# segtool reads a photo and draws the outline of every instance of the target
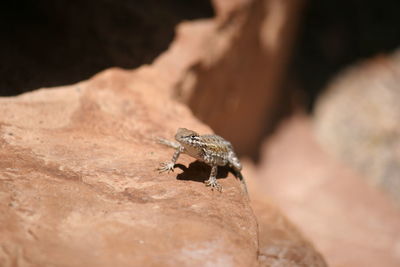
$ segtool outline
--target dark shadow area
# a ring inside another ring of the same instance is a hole
[[[38,88],[64,85],[74,83],[88,78],[102,70],[112,67],[131,68],[150,63],[161,53],[166,50],[173,39],[175,27],[180,21],[211,17],[215,15],[210,0],[171,0],[167,1],[147,0],[137,0],[133,1],[125,0],[86,0],[78,1],[56,0],[25,0],[21,1],[4,1],[0,6],[0,32],[1,36],[0,49],[0,95],[5,96],[15,95]]]
[[[341,0],[334,1],[322,0],[309,0],[304,10],[302,26],[295,49],[293,60],[287,80],[289,84],[284,87],[296,88],[303,103],[311,110],[318,95],[335,74],[347,66],[363,59],[372,57],[378,54],[391,52],[400,46],[400,18],[399,14],[400,6],[400,1],[395,0],[381,1]]]
[[[196,161],[193,162],[189,164],[189,168],[181,164],[176,164],[175,167],[179,168],[184,171],[182,173],[177,175],[177,180],[187,180],[199,182],[203,182],[209,179],[211,168],[210,166],[202,162],[196,160]],[[217,179],[225,178],[228,176],[229,168],[225,167],[218,167]]]

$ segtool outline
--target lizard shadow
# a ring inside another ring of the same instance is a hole
[[[179,168],[184,171],[183,172],[177,175],[177,180],[188,180],[200,182],[203,182],[209,179],[211,168],[210,166],[204,163],[197,160],[189,164],[189,167],[184,166],[183,164],[175,164],[175,167]],[[229,168],[225,167],[218,167],[217,178],[218,179],[222,178],[226,178],[228,176]]]

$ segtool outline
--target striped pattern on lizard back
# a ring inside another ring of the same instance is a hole
[[[224,166],[228,164],[229,153],[233,150],[231,143],[227,141],[221,137],[217,135],[202,135],[200,137],[199,144],[202,150],[201,154],[203,158],[201,160],[208,164],[215,165]]]

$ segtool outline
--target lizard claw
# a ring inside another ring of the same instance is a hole
[[[204,182],[206,186],[210,186],[212,190],[216,189],[217,191],[222,192],[222,186],[218,183],[216,179],[210,179]]]
[[[168,173],[172,171],[173,173],[174,169],[174,165],[176,165],[172,162],[171,161],[167,162],[164,162],[160,164],[160,168],[159,166],[156,170],[160,172],[158,173],[166,172]]]

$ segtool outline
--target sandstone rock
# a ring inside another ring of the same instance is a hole
[[[353,67],[341,74],[334,80],[325,93],[317,102],[315,125],[319,139],[334,155],[363,173],[372,184],[378,185],[391,194],[400,205],[400,102],[400,89],[398,85],[400,81],[400,51],[391,56],[379,57]]]
[[[324,256],[329,266],[351,267],[356,266],[400,266],[400,212],[387,196],[378,189],[367,184],[365,180],[342,163],[334,159],[322,149],[314,137],[311,119],[304,116],[297,115],[282,124],[275,135],[265,143],[259,169],[256,173],[257,189],[272,199],[281,209],[302,231],[313,243]],[[260,244],[262,239],[260,234]]]
[[[2,98],[0,103],[1,125],[0,173],[1,247],[0,257],[2,266],[10,266],[14,264],[44,266],[52,265],[73,266],[92,266],[197,265],[250,266],[255,264],[257,259],[257,227],[255,219],[246,199],[241,192],[239,183],[230,175],[221,181],[226,191],[222,194],[212,191],[194,178],[205,178],[208,170],[202,166],[187,180],[176,180],[176,174],[164,175],[154,171],[159,162],[170,159],[172,152],[157,145],[152,138],[157,136],[172,137],[176,128],[182,125],[204,132],[211,131],[194,119],[187,108],[172,101],[158,88],[149,71],[143,69],[136,72],[109,70],[86,82],[63,88],[44,89],[12,98]],[[183,156],[179,162],[187,166],[193,160]],[[183,173],[194,172],[191,167]]]
[[[254,266],[259,264],[257,257],[258,248],[257,223],[246,197],[241,190],[240,183],[229,173],[221,171],[219,175],[224,189],[223,193],[213,192],[201,182],[207,178],[209,168],[184,156],[178,162],[184,165],[177,169],[178,174],[159,174],[154,171],[159,162],[169,159],[173,152],[156,144],[152,138],[159,136],[171,138],[177,127],[184,125],[200,132],[210,132],[209,128],[198,122],[186,107],[170,99],[164,83],[155,77],[158,72],[146,67],[134,71],[108,70],[87,81],[72,86],[40,90],[15,97],[0,99],[0,249],[0,266],[7,266],[178,266]],[[294,239],[288,234],[293,228],[289,223],[278,229],[282,234],[271,237],[263,244],[275,253],[285,253],[279,243],[292,243]],[[271,232],[280,224],[282,215],[269,207],[263,209],[263,215],[269,217]],[[298,253],[318,254],[311,248],[299,248]],[[275,256],[267,254],[262,259],[269,263],[276,262]],[[296,262],[298,255],[285,255],[286,259]]]
[[[213,192],[202,184],[209,174],[209,168],[185,156],[181,157],[175,173],[158,175],[154,170],[160,162],[170,159],[172,151],[155,143],[154,137],[172,138],[177,128],[183,126],[204,133],[211,132],[210,128],[199,122],[187,107],[172,99],[176,84],[183,80],[183,75],[202,54],[204,42],[215,27],[215,20],[182,23],[178,28],[177,36],[171,47],[150,66],[144,66],[132,71],[109,69],[86,81],[63,87],[42,89],[15,97],[0,99],[0,266],[297,266],[305,263],[309,266],[323,266],[323,259],[274,206],[267,201],[256,199],[252,204],[259,221],[261,236],[258,235],[257,222],[247,198],[241,190],[240,184],[231,173],[221,169],[218,176],[224,188],[224,193]],[[216,1],[220,20],[247,2],[239,0],[226,5],[221,1]],[[253,178],[250,172],[248,180]]]
[[[214,131],[232,141],[239,154],[256,157],[261,143],[266,131],[272,129],[271,125],[282,108],[281,99],[285,97],[285,93],[280,88],[282,76],[284,72],[289,51],[297,25],[297,21],[303,1],[261,0],[248,1],[244,0],[228,1],[214,1],[217,8],[217,17],[208,27],[199,57],[192,63],[186,74],[178,83],[176,94],[181,100],[189,105],[196,116],[211,126]],[[238,128],[247,130],[241,132]]]
[[[284,217],[280,215],[281,211],[271,204],[269,200],[253,197],[252,206],[258,221],[259,229],[259,260],[261,266],[302,266],[325,267],[327,265],[322,255],[317,252],[311,243],[307,241],[299,231]]]
[[[260,266],[308,266],[323,267],[327,265],[323,257],[314,247],[290,221],[286,217],[281,215],[281,211],[273,203],[271,196],[265,193],[265,177],[260,177],[260,168],[250,161],[245,159],[243,162],[245,168],[243,173],[245,177],[257,178],[247,180],[247,184],[251,199],[250,203],[258,222],[259,248],[259,258]],[[265,165],[260,166],[265,168]]]

